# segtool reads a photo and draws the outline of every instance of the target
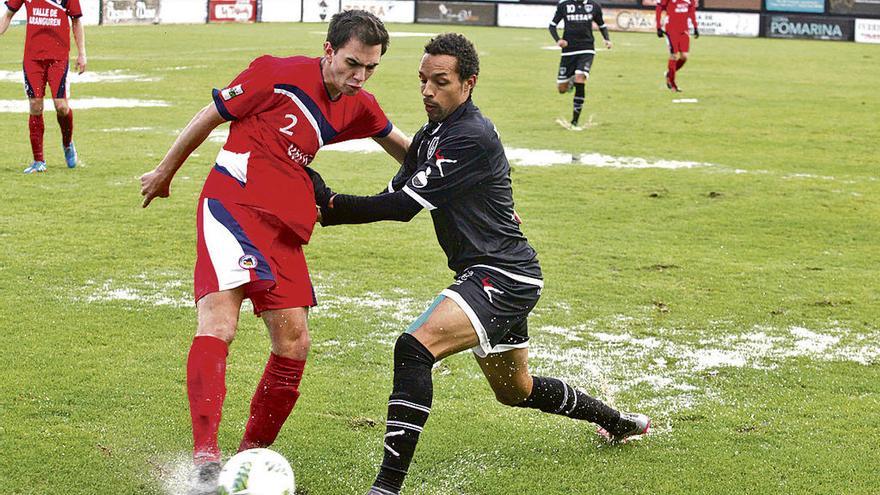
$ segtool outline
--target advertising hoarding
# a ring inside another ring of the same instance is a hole
[[[339,12],[340,2],[336,0],[303,0],[303,22],[329,22],[332,16]]]
[[[160,0],[103,0],[102,9],[102,21],[105,25],[128,24],[149,24],[158,23],[160,19]]]
[[[213,23],[216,22],[256,22],[257,18],[257,0],[209,0],[208,7],[208,21]]]
[[[715,9],[719,10],[724,9],[735,10],[760,11],[762,6],[762,0],[703,0],[702,7],[706,9]]]
[[[790,15],[765,15],[763,19],[764,36],[771,38],[789,38],[846,41],[852,41],[854,36],[854,21],[851,19],[833,18],[818,16]]]
[[[375,15],[384,22],[403,23],[413,23],[415,18],[415,1],[387,0],[342,0],[342,10],[363,10],[371,13]]]
[[[652,10],[628,9],[608,8],[603,10],[603,16],[605,23],[609,30],[614,31],[641,32],[656,32],[655,19],[655,12]]]
[[[701,34],[706,35],[753,37],[758,37],[760,30],[760,14],[734,13],[697,11],[697,20]]]
[[[262,0],[261,5],[259,18],[260,22],[297,22],[302,20],[302,0]]]
[[[506,4],[499,4],[497,15],[498,26],[511,27],[520,27],[547,28],[555,13],[556,7],[549,5]],[[548,40],[550,40],[548,33]]]
[[[451,2],[429,1],[421,1],[416,4],[416,22],[420,23],[469,25],[492,26],[496,25],[496,3]]]
[[[825,0],[766,0],[765,6],[768,11],[794,12],[811,13],[824,13],[825,4]]]
[[[829,12],[837,14],[845,14],[868,15],[880,16],[880,0],[829,0]]]
[[[876,43],[880,44],[880,19],[856,19],[855,24],[855,41],[862,43]]]

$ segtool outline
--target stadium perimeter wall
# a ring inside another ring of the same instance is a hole
[[[555,11],[556,0],[526,0],[521,2],[410,0],[81,0],[86,25],[144,24],[148,23],[183,24],[214,22],[326,22],[339,10],[362,9],[372,12],[387,22],[432,24],[546,28]],[[701,34],[727,36],[813,39],[880,44],[880,0],[700,0],[700,9],[697,13]],[[606,23],[611,31],[654,32],[654,0],[614,0],[603,3]],[[25,22],[25,9],[21,9],[12,20],[19,25]]]

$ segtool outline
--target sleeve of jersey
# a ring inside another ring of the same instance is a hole
[[[371,97],[365,107],[365,113],[363,119],[364,135],[361,137],[376,137],[380,138],[388,136],[393,129],[393,125],[379,105],[375,98]]]
[[[22,7],[24,0],[8,0],[4,3],[10,11],[14,13],[16,12]]]
[[[67,11],[68,16],[75,19],[82,17],[83,14],[79,0],[71,0],[68,4]]]
[[[561,4],[558,4],[554,16],[549,25],[549,29],[551,34],[555,41],[558,41],[559,39],[557,28],[558,23],[563,19],[564,13]]]
[[[490,175],[491,171],[486,160],[486,154],[476,137],[457,137],[440,142],[434,155],[421,164],[401,190],[427,210],[433,210],[471,189]]]
[[[213,89],[212,94],[215,106],[222,117],[228,121],[237,120],[260,113],[271,106],[272,97],[274,93],[274,87],[261,58],[256,60],[223,89]]]

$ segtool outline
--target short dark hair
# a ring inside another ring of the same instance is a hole
[[[389,35],[382,21],[371,13],[361,10],[350,10],[337,13],[332,16],[329,26],[326,39],[334,50],[341,48],[354,36],[364,44],[370,46],[381,45],[381,54],[384,55],[389,44]]]
[[[424,48],[424,53],[432,55],[448,55],[456,58],[460,80],[464,81],[475,75],[479,75],[479,58],[476,50],[472,42],[462,35],[455,33],[443,33],[430,40]]]

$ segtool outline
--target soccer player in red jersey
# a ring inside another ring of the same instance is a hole
[[[29,100],[29,130],[34,162],[25,169],[25,173],[44,172],[46,167],[43,151],[44,122],[43,117],[43,100],[47,81],[51,90],[58,123],[61,129],[63,149],[67,166],[72,169],[77,163],[77,154],[72,140],[73,124],[73,114],[68,103],[69,89],[67,77],[69,67],[70,33],[72,29],[78,52],[76,69],[81,75],[86,69],[86,56],[84,30],[81,20],[82,12],[79,0],[6,0],[7,12],[0,20],[0,35],[5,33],[14,15],[22,6],[26,6],[28,20],[23,65],[25,90]]]
[[[695,38],[699,38],[698,26],[695,12],[697,0],[657,0],[656,7],[656,25],[658,37],[666,36],[670,52],[666,77],[667,88],[675,92],[681,92],[676,83],[676,72],[681,69],[688,59],[689,46],[690,42],[688,20],[692,24]],[[666,11],[665,32],[661,23],[661,14]]]
[[[371,136],[393,157],[402,163],[411,141],[392,125],[372,95],[361,89],[376,69],[389,43],[388,33],[380,20],[367,12],[354,10],[333,15],[321,58],[260,56],[225,88],[213,91],[213,102],[199,111],[179,136],[159,165],[141,177],[144,208],[156,197],[167,197],[173,176],[187,158],[218,125],[231,120],[230,133],[204,185],[197,209],[197,256],[194,278],[198,323],[187,361],[187,384],[194,440],[194,460],[197,466],[192,493],[214,493],[221,454],[218,444],[218,431],[225,391],[226,356],[235,333],[243,299],[249,298],[267,326],[271,337],[271,354],[251,403],[250,416],[239,450],[271,446],[299,396],[299,387],[310,345],[307,323],[308,308],[317,304],[302,249],[309,240],[317,215],[312,183],[305,169],[323,145]]]

